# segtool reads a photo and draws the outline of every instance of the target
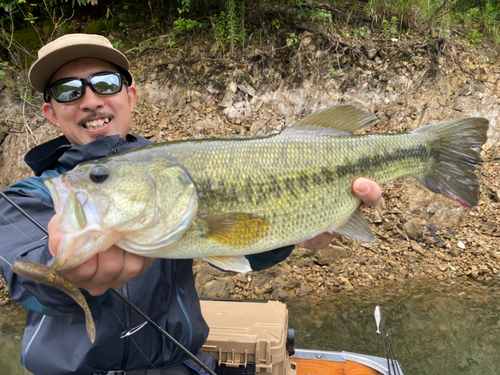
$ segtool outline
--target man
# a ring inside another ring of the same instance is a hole
[[[21,358],[23,366],[37,375],[78,374],[111,374],[123,370],[129,375],[140,369],[157,369],[178,364],[186,359],[184,354],[150,326],[146,326],[129,338],[120,339],[120,333],[142,323],[142,319],[135,314],[118,297],[106,291],[111,288],[120,288],[122,293],[192,352],[196,354],[207,338],[208,328],[202,316],[194,284],[191,260],[150,259],[126,252],[115,245],[79,266],[64,272],[77,286],[83,288],[96,323],[97,338],[93,345],[86,336],[84,316],[80,307],[70,298],[57,290],[16,275],[5,262],[0,262],[2,274],[9,284],[12,298],[28,309],[27,319]],[[61,37],[41,49],[37,60],[30,70],[29,78],[33,87],[44,95],[43,112],[48,119],[62,130],[63,136],[30,150],[25,159],[37,176],[15,183],[5,193],[44,225],[48,225],[48,239],[5,201],[0,204],[2,243],[1,254],[10,264],[19,258],[45,264],[55,255],[60,253],[62,231],[58,227],[51,197],[42,180],[61,174],[82,162],[133,149],[151,142],[136,135],[129,135],[132,123],[131,115],[138,97],[129,71],[129,62],[106,38],[96,35],[74,34]],[[285,259],[294,250],[292,246],[248,257],[254,271],[267,268]],[[366,179],[357,179],[354,184],[354,192],[368,205],[376,205],[382,196],[378,185]],[[330,242],[334,235],[324,234],[299,245],[312,249],[325,248]]]

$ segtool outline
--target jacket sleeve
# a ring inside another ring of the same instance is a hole
[[[281,262],[287,258],[291,254],[295,247],[296,246],[291,245],[286,247],[262,253],[249,255],[245,256],[249,261],[253,271],[260,271],[271,267]]]
[[[26,308],[46,315],[55,316],[74,312],[80,308],[73,299],[56,288],[45,285],[15,274],[11,269],[10,264],[17,260],[27,260],[39,263],[46,264],[52,257],[48,249],[48,239],[44,232],[37,227],[9,203],[0,198],[0,228],[1,238],[0,255],[4,259],[0,259],[0,272],[8,284],[11,298]],[[32,216],[45,228],[55,212],[52,204],[45,199],[39,194],[10,188],[4,191],[7,196]],[[90,305],[97,303],[97,298],[87,295]],[[91,303],[92,298],[96,300]]]

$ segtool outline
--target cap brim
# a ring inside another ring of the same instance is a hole
[[[81,58],[94,58],[104,60],[116,65],[124,70],[129,76],[127,78],[131,84],[133,79],[128,71],[130,66],[128,61],[124,54],[114,49],[104,46],[93,44],[73,44],[59,49],[37,60],[32,66],[29,72],[29,80],[34,89],[42,94],[46,85],[55,72],[64,65],[69,62]]]

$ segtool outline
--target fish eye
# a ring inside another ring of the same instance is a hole
[[[106,168],[102,166],[98,166],[93,168],[90,172],[90,178],[93,182],[97,183],[101,183],[105,181],[108,177],[109,176],[108,172]]]

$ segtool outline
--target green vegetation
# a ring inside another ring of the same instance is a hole
[[[462,35],[467,42],[475,44],[487,39],[500,46],[500,2],[496,0],[370,0],[366,8],[366,13],[376,21],[381,23],[383,35],[387,39],[395,37],[397,28],[399,32],[404,31],[409,32],[415,30],[436,32],[441,37],[450,37],[454,35]]]
[[[495,0],[259,0],[160,0],[117,2],[109,0],[0,0],[0,79],[4,78],[11,68],[25,69],[31,65],[39,48],[60,35],[71,32],[96,33],[110,37],[114,46],[130,54],[142,53],[145,49],[156,50],[167,48],[178,50],[187,45],[194,36],[200,36],[208,40],[215,40],[217,45],[212,51],[222,56],[235,58],[253,41],[268,46],[271,33],[279,38],[281,45],[272,45],[274,49],[301,50],[304,29],[340,38],[367,39],[376,38],[388,41],[410,39],[414,34],[432,41],[438,38],[454,38],[471,46],[489,41],[500,46],[500,1]],[[335,76],[337,71],[331,70],[330,75]]]
[[[228,46],[232,57],[236,49],[243,48],[246,36],[245,23],[244,21],[245,17],[245,2],[238,2],[234,0],[227,0],[225,6],[225,10],[223,10],[218,14],[214,14],[212,17],[212,24],[215,38],[219,46],[224,53]]]
[[[298,42],[300,38],[294,33],[291,33],[287,39],[286,38],[287,45],[291,45],[296,43]]]
[[[173,22],[173,30],[174,34],[177,34],[185,32],[190,31],[198,27],[202,27],[201,23],[195,20],[191,19],[186,19],[181,15],[185,13],[189,13],[191,5],[191,0],[182,0],[181,5],[177,10],[179,14],[179,18]]]
[[[382,33],[384,37],[386,40],[390,40],[394,38],[397,38],[399,34],[399,22],[397,17],[393,16],[390,21],[384,19],[382,22]]]

